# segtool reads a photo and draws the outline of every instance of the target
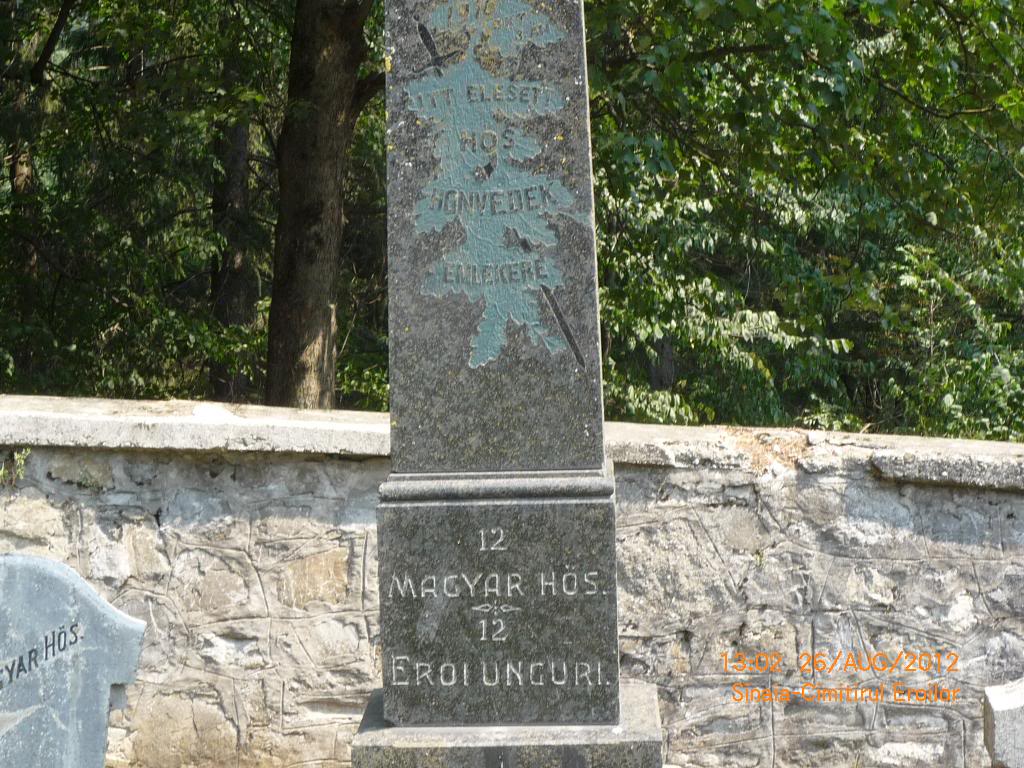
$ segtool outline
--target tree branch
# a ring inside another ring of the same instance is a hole
[[[355,116],[358,116],[371,100],[380,93],[382,92],[385,86],[386,76],[382,71],[362,78],[357,82],[352,104]]]
[[[783,49],[784,45],[774,44],[759,44],[757,45],[745,45],[725,46],[693,52],[686,55],[685,60],[689,62],[712,62],[722,60],[734,55],[745,55],[769,53]]]
[[[891,93],[915,108],[933,117],[940,119],[951,119],[966,116],[991,113],[999,109],[998,105],[994,104],[984,107],[945,111],[939,110],[917,101],[908,95],[901,89],[890,84],[881,77],[875,77],[877,81],[883,89]]]
[[[1004,160],[1007,164],[1012,172],[1022,181],[1024,181],[1024,172],[1017,167],[1010,156],[1001,148],[994,144],[982,134],[976,130],[965,120],[961,120],[961,122],[966,129],[994,155]]]
[[[43,85],[45,72],[56,49],[60,37],[69,20],[71,12],[77,0],[63,0],[53,28],[43,47],[39,58],[31,70],[31,82],[37,86]]]

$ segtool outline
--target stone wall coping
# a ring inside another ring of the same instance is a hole
[[[382,458],[390,455],[389,416],[385,413],[346,411],[306,411],[258,406],[185,401],[140,401],[0,395],[0,446],[78,447],[110,449],[311,454],[361,458]],[[902,436],[714,426],[687,427],[609,422],[605,427],[608,457],[617,464],[693,468],[706,464],[762,474],[776,467],[798,467],[810,473],[823,464],[863,461],[878,476],[891,481],[1024,491],[1024,444]]]
[[[302,411],[282,408],[187,401],[137,401],[2,395],[0,399],[0,445],[47,446],[158,450],[328,454],[357,457],[386,457],[390,448],[388,416],[384,413]]]

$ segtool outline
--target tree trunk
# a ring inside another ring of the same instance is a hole
[[[224,248],[213,271],[211,282],[211,299],[214,318],[223,327],[252,325],[256,319],[256,304],[259,297],[259,280],[248,244],[249,186],[249,149],[250,129],[247,121],[224,127],[214,149],[225,173],[214,189],[213,200],[214,225],[224,239]],[[210,381],[213,400],[229,402],[245,402],[251,392],[251,382],[245,374],[231,371],[230,367],[217,361],[210,361]],[[226,71],[225,80],[234,80],[233,75]]]
[[[36,34],[19,43],[16,33],[18,29],[16,6],[12,6],[10,16],[11,49],[2,52],[9,56],[8,79],[0,81],[3,110],[0,114],[0,133],[4,138],[0,145],[6,157],[6,174],[10,189],[10,214],[8,225],[15,239],[10,245],[18,255],[18,271],[15,279],[14,312],[9,321],[25,329],[31,329],[38,320],[40,301],[40,274],[41,260],[38,246],[44,233],[39,226],[36,205],[37,180],[33,152],[33,144],[41,128],[42,114],[38,92],[41,84],[33,82],[26,56],[33,54],[41,44],[41,33]],[[16,377],[30,377],[33,370],[33,345],[20,343],[11,350]]]
[[[250,246],[250,120],[245,116],[234,122],[218,123],[214,151],[224,174],[214,187],[212,198],[214,226],[223,239],[224,245],[211,270],[211,300],[214,319],[224,328],[251,326],[256,321],[259,292],[259,280]],[[244,402],[249,398],[253,384],[243,372],[232,372],[230,365],[212,359],[209,365],[211,394],[214,400],[229,402]],[[227,41],[221,75],[224,91],[230,94],[243,79],[242,63],[237,53],[239,38],[234,17],[223,16],[220,27],[223,39]]]
[[[654,342],[654,349],[657,355],[656,359],[648,363],[649,382],[653,390],[671,390],[678,381],[677,362],[674,343],[672,337],[663,337]]]
[[[372,1],[297,0],[288,84],[289,104],[279,145],[280,206],[274,257],[274,273],[269,334],[267,400],[270,405],[327,409],[334,406],[336,314],[336,282],[343,225],[343,176],[354,125],[362,104],[358,72],[367,52],[362,29]]]

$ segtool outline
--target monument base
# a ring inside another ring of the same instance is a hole
[[[393,499],[399,492],[414,496],[418,485],[439,493],[438,481],[388,481],[377,511],[381,621],[380,630],[385,720],[404,726],[469,726],[512,723],[597,724],[614,722],[619,718],[615,515],[611,480],[604,476],[574,478],[560,473],[556,481],[583,492],[589,484],[604,495],[590,498],[552,497],[542,480],[504,481],[509,498]]]
[[[618,725],[456,726],[395,727],[384,721],[382,690],[374,691],[352,748],[352,768],[661,768],[663,764],[661,727],[656,686],[623,681],[620,688],[621,720]]]

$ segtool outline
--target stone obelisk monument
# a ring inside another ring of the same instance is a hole
[[[352,754],[356,768],[432,765],[505,768],[544,766],[654,768],[662,764],[656,693],[648,686],[620,684],[617,637],[614,487],[604,450],[590,135],[581,0],[387,0],[390,352],[393,473],[382,487],[378,516],[383,692],[372,701]]]

